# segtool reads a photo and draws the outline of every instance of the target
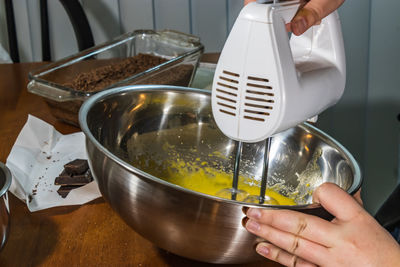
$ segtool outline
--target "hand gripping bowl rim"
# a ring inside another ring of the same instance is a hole
[[[219,202],[225,202],[236,205],[249,207],[289,209],[296,210],[309,210],[322,207],[319,203],[315,203],[299,205],[275,205],[257,204],[232,200],[206,194],[198,192],[170,183],[145,172],[131,165],[115,155],[98,142],[89,129],[87,122],[87,116],[88,112],[93,105],[99,101],[113,95],[134,91],[143,91],[147,92],[152,91],[189,92],[195,93],[199,93],[208,97],[211,97],[211,91],[203,89],[164,85],[131,85],[111,89],[100,92],[92,96],[85,101],[81,107],[79,113],[79,121],[81,129],[89,140],[101,151],[113,161],[128,171],[139,174],[146,178],[158,183],[165,185],[171,188],[201,197],[210,199]],[[314,134],[321,138],[326,142],[336,146],[340,149],[352,164],[352,168],[354,175],[352,184],[346,192],[352,195],[358,191],[362,183],[361,171],[359,165],[353,156],[346,148],[333,138],[327,134],[312,125],[304,122],[303,125],[312,130]]]

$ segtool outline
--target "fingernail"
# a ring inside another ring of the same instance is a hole
[[[269,248],[263,245],[259,244],[258,246],[257,244],[256,251],[257,253],[263,256],[268,256],[269,252],[270,252]]]
[[[258,219],[261,218],[261,213],[259,209],[251,208],[247,211],[247,214],[246,215],[250,218],[254,219]]]
[[[305,18],[301,17],[297,19],[296,20],[291,22],[292,28],[294,34],[299,35],[303,33],[307,30],[307,26],[308,26],[306,21]]]
[[[249,208],[244,206],[243,208],[242,206],[242,212],[245,214],[243,215],[247,215],[247,210],[248,212]]]
[[[242,225],[245,229],[246,227],[246,225],[249,219],[248,217],[244,217],[242,220]]]
[[[260,229],[260,225],[256,222],[252,220],[248,220],[248,222],[246,224],[246,229],[250,231],[250,232],[257,233]]]

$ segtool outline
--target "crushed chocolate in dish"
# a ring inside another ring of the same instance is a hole
[[[92,92],[98,91],[103,89],[110,85],[129,77],[147,70],[151,68],[161,64],[167,61],[166,59],[160,57],[147,54],[139,54],[135,56],[123,59],[117,63],[113,63],[109,65],[96,68],[89,72],[85,72],[80,74],[69,83],[63,85],[74,89],[79,91]]]
[[[64,169],[59,175],[59,176],[55,178],[55,185],[61,185],[57,191],[60,196],[64,198],[68,195],[71,190],[78,188],[89,183],[93,180],[87,161],[82,159],[76,159],[64,165]]]
[[[64,81],[61,85],[74,90],[92,94],[103,90],[107,88],[115,87],[118,82],[127,81],[120,85],[140,85],[144,84],[163,85],[189,86],[194,70],[193,64],[180,61],[170,65],[166,65],[154,71],[150,71],[143,75],[132,80],[128,80],[137,74],[145,72],[154,67],[156,67],[163,63],[167,62],[167,59],[149,54],[140,54],[126,58],[113,58],[112,60],[103,60],[99,59],[91,60],[85,60],[81,62],[86,67],[82,67],[82,71],[68,76],[68,80]],[[58,119],[65,122],[79,127],[78,113],[83,102],[82,99],[61,102],[46,98],[45,100],[50,108],[53,115]],[[79,70],[79,64],[75,66]],[[108,62],[105,66],[105,61]]]

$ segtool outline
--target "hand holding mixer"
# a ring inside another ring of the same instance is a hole
[[[244,6],[231,31],[222,51],[217,65],[212,88],[212,108],[214,117],[219,128],[226,136],[237,141],[237,149],[231,193],[231,198],[236,199],[239,171],[240,156],[243,142],[251,143],[266,140],[263,176],[261,182],[261,188],[258,200],[260,204],[264,203],[271,137],[275,134],[295,126],[317,115],[337,102],[343,94],[346,77],[345,57],[340,22],[336,11],[322,20],[321,24],[312,27],[301,36],[288,36],[285,26],[295,15],[302,1],[259,1]]]

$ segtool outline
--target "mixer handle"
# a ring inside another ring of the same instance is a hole
[[[311,118],[333,105],[340,99],[344,91],[346,76],[346,68],[344,48],[340,22],[337,10],[322,20],[320,25],[315,25],[299,36],[292,35],[289,41],[285,27],[285,23],[289,22],[294,15],[286,9],[282,9],[282,12],[279,8],[272,12],[272,20],[276,23],[274,29],[277,44],[281,44],[277,49],[279,56],[282,73],[282,81],[285,85],[287,98],[285,105],[290,107],[285,115],[291,122],[304,120],[304,116]],[[280,127],[285,128],[285,122]],[[297,110],[302,109],[301,115]]]
[[[292,54],[297,70],[302,73],[333,66],[337,67],[341,73],[345,74],[345,56],[343,42],[339,17],[337,11],[336,11],[331,14],[322,20],[320,24],[312,27],[303,34],[299,36],[292,35],[290,39],[290,43]],[[309,63],[313,61],[313,65]]]

